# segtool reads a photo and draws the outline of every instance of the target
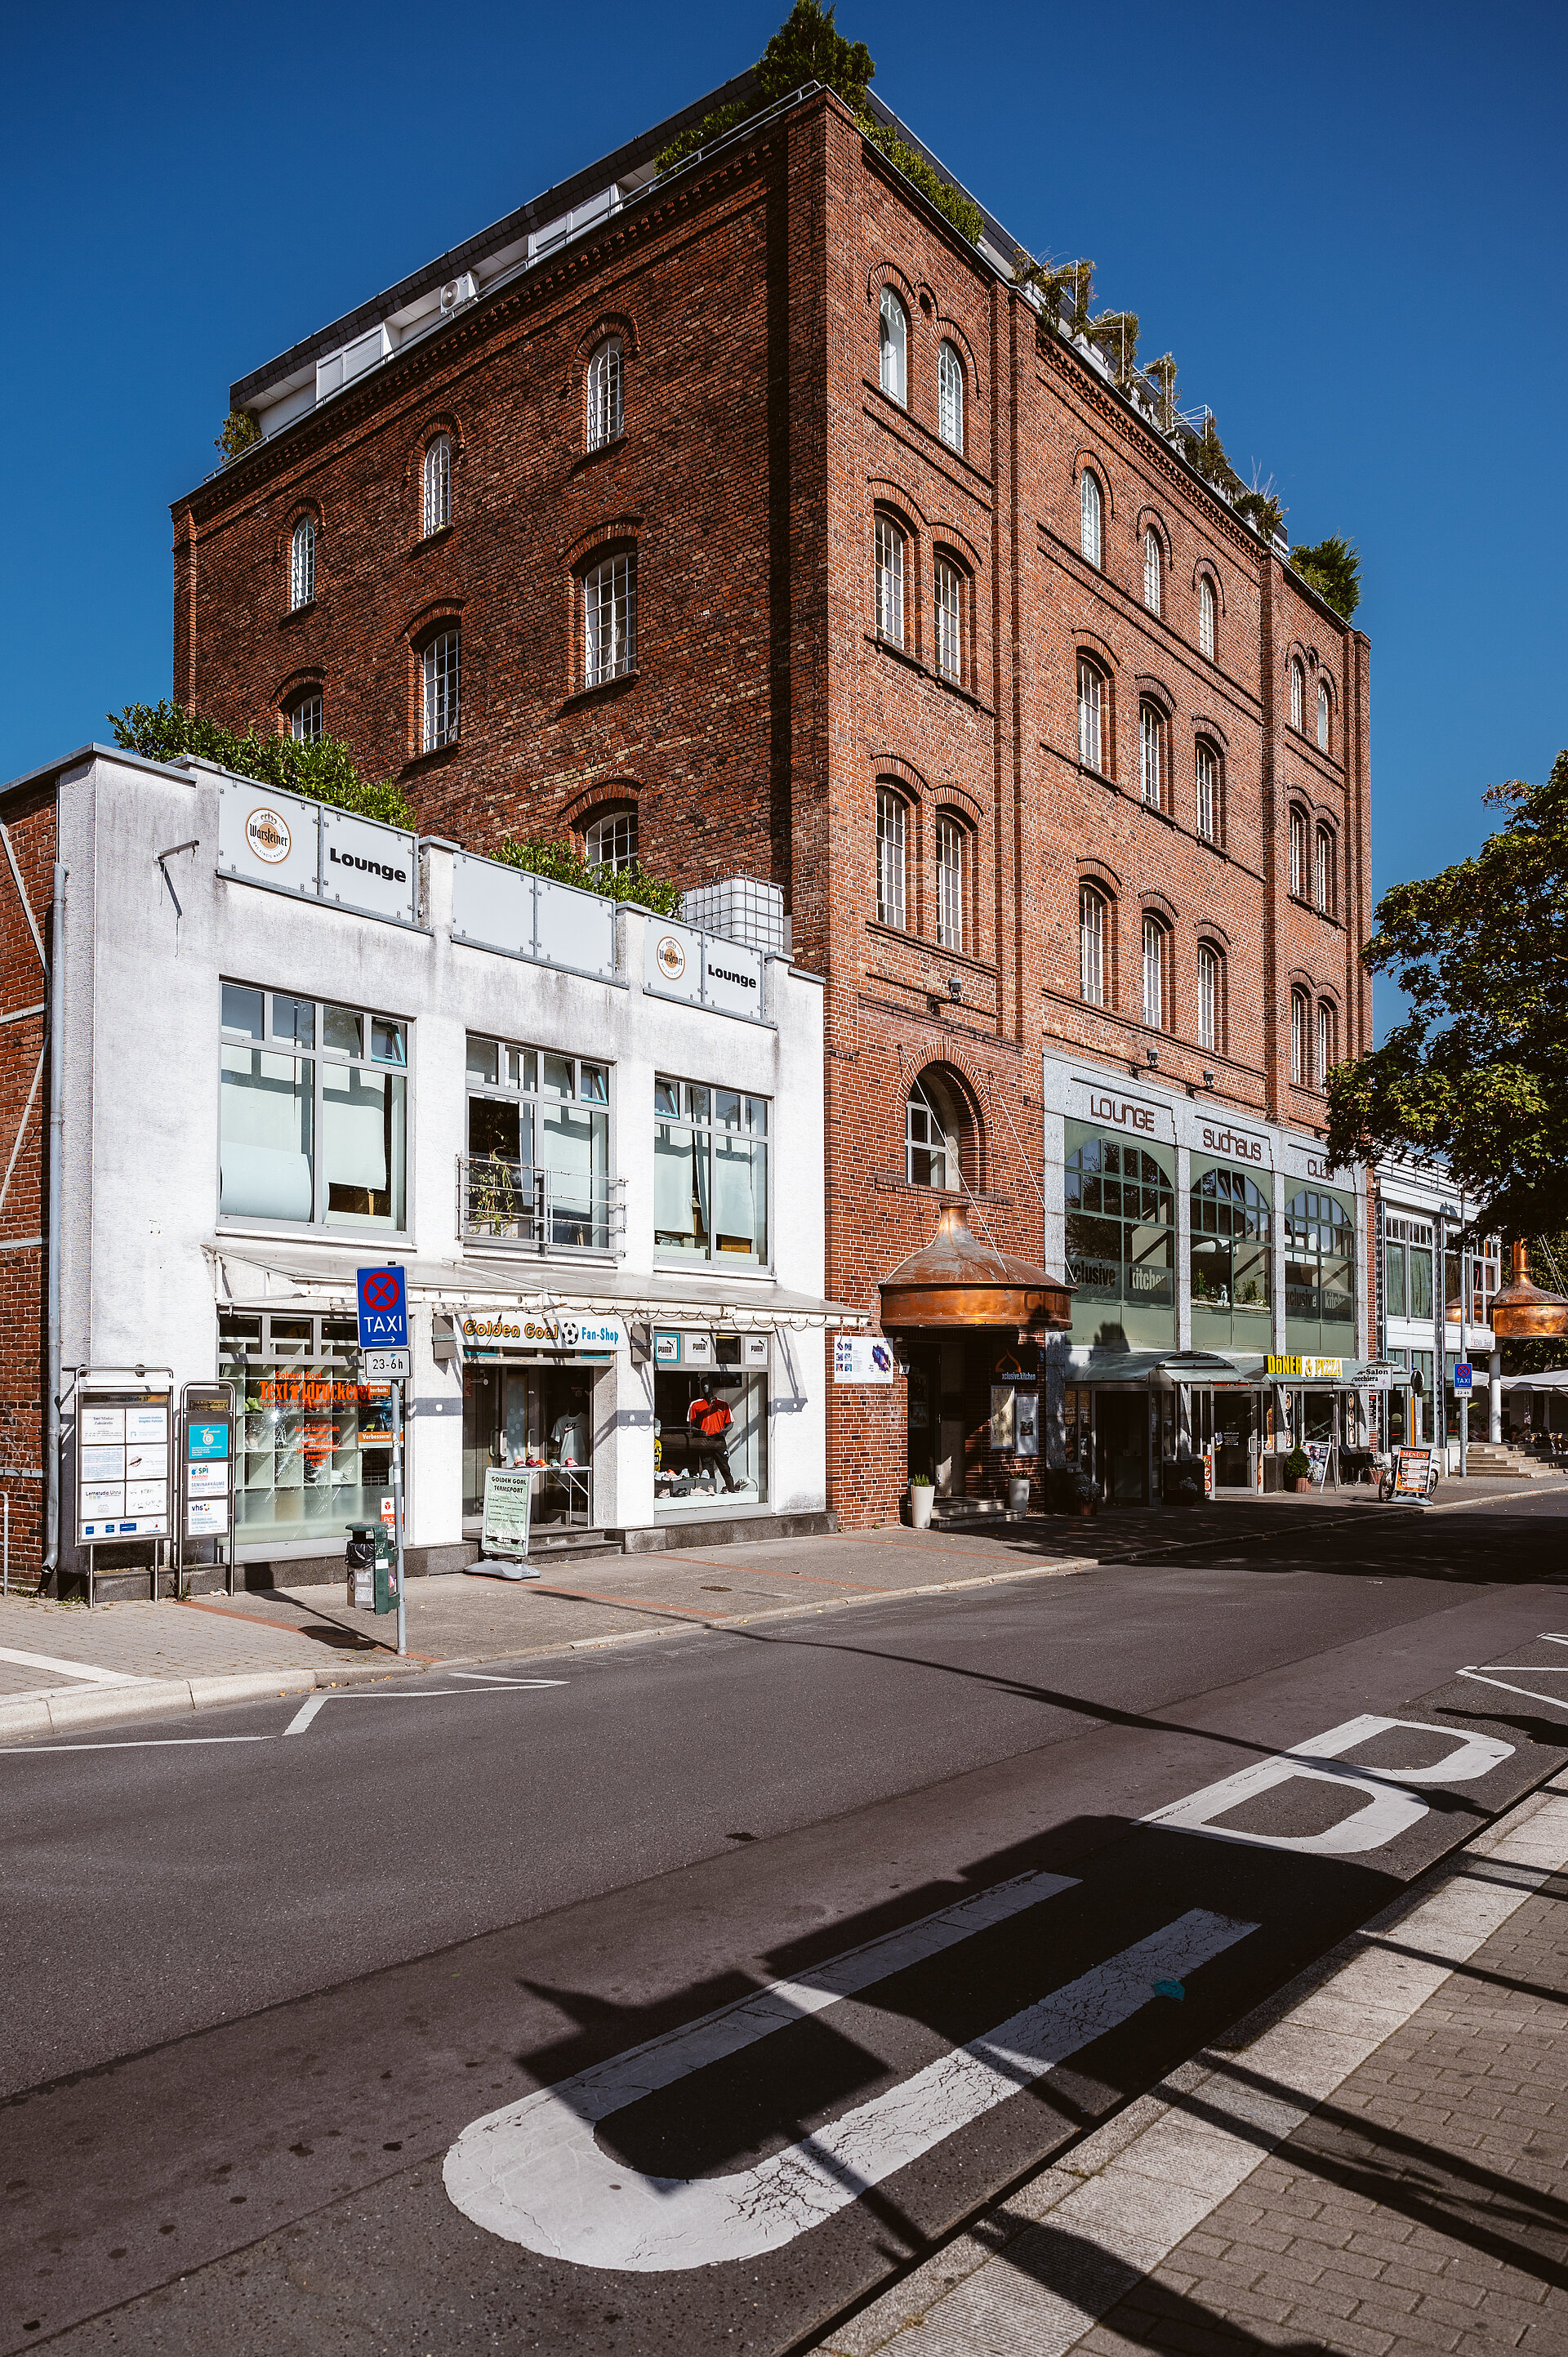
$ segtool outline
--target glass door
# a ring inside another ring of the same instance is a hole
[[[1215,1488],[1235,1491],[1252,1491],[1256,1485],[1254,1464],[1258,1442],[1257,1394],[1251,1392],[1236,1391],[1213,1394],[1215,1467]]]

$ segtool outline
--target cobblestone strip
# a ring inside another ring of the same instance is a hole
[[[1343,1943],[1333,1975],[1231,2049],[1207,2052],[1085,2141],[820,2345],[838,2357],[1123,2357],[1133,2349],[1395,2357],[1439,2350],[1465,2357],[1523,2347],[1557,2357],[1568,2349],[1564,2050],[1568,1993],[1560,1896],[1536,1897],[1568,1864],[1568,1778],[1560,1778],[1470,1845],[1431,1896],[1400,1901]]]

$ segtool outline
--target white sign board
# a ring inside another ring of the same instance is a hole
[[[703,1002],[712,1008],[757,1020],[761,1018],[763,1010],[762,974],[763,963],[761,952],[713,935],[703,934]]]
[[[416,836],[345,811],[321,808],[321,899],[328,903],[413,925],[417,913]]]
[[[367,1383],[382,1383],[393,1381],[408,1381],[411,1375],[412,1352],[405,1349],[381,1349],[364,1351],[362,1359],[362,1377]]]
[[[834,1338],[833,1378],[836,1383],[891,1383],[897,1368],[892,1345],[881,1336],[839,1335]]]
[[[704,934],[670,920],[650,919],[645,934],[645,988],[656,994],[755,1020],[763,1017],[762,953],[715,935]]]
[[[166,1401],[122,1394],[117,1398],[81,1397],[77,1413],[77,1537],[82,1543],[168,1535],[170,1530],[168,1469],[169,1411]]]
[[[459,853],[453,860],[452,939],[600,978],[611,977],[615,972],[614,904],[607,899],[477,855]]]
[[[529,1546],[533,1481],[529,1470],[510,1470],[491,1467],[485,1473],[481,1544],[483,1555],[527,1556]]]
[[[219,872],[313,898],[317,896],[319,872],[319,806],[296,796],[277,793],[263,785],[225,780],[220,780]]]
[[[459,1325],[466,1354],[480,1355],[508,1349],[525,1351],[551,1350],[597,1356],[616,1352],[626,1347],[626,1327],[621,1317],[553,1310],[541,1311],[463,1314]]]

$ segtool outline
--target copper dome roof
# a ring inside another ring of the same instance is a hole
[[[928,1243],[900,1263],[880,1284],[884,1329],[998,1326],[1015,1328],[1021,1334],[1067,1329],[1071,1319],[1071,1286],[1020,1256],[1005,1254],[974,1237],[958,1206],[944,1208],[937,1232]]]

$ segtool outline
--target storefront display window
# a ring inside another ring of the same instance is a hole
[[[609,1068],[602,1063],[470,1034],[467,1048],[467,1106],[464,1193],[465,1232],[485,1238],[604,1249],[609,1243],[608,1113]]]
[[[1216,1165],[1195,1176],[1191,1189],[1190,1272],[1193,1348],[1200,1349],[1268,1351],[1271,1340],[1272,1208],[1268,1182],[1231,1166]]]
[[[751,1506],[765,1502],[768,1495],[768,1377],[742,1372],[740,1337],[714,1337],[715,1365],[710,1370],[660,1370],[655,1376],[655,1509],[687,1510],[715,1505]]]
[[[1353,1354],[1355,1346],[1355,1203],[1325,1189],[1299,1191],[1291,1198],[1285,1211],[1286,1300],[1286,1350],[1293,1353],[1342,1357]]]
[[[378,1520],[391,1493],[392,1420],[390,1387],[360,1383],[356,1323],[350,1318],[263,1312],[221,1314],[219,1320],[220,1379],[235,1383],[241,1426],[235,1462],[235,1537],[239,1545],[290,1545],[313,1539],[335,1548],[344,1541],[350,1522]]]
[[[402,1021],[372,1011],[232,983],[222,984],[220,1071],[220,1212],[222,1216],[403,1232],[405,1226],[406,1080],[408,1027]]]
[[[578,1361],[557,1366],[468,1366],[464,1375],[463,1512],[470,1522],[483,1512],[485,1472],[490,1468],[541,1468],[530,1510],[534,1526],[585,1525],[591,1522],[594,1427],[592,1392],[595,1369]]]
[[[768,1100],[731,1090],[703,1086],[661,1075],[655,1080],[655,1251],[660,1257],[739,1260],[764,1265],[768,1260]]]
[[[1075,1284],[1071,1334],[1073,1341],[1118,1350],[1173,1347],[1176,1335],[1175,1204],[1171,1156],[1068,1122],[1066,1138],[1067,1273]]]

